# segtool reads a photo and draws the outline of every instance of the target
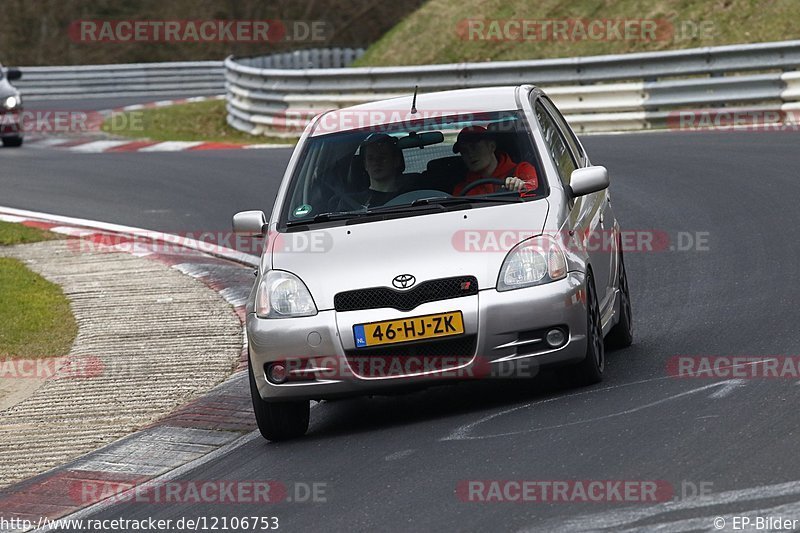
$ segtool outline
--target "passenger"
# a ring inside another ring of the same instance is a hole
[[[487,129],[481,126],[470,126],[461,130],[453,147],[453,152],[460,154],[468,170],[465,179],[454,187],[453,196],[459,196],[468,185],[480,179],[490,178],[504,180],[506,189],[513,191],[530,191],[538,188],[538,178],[535,168],[528,162],[515,163],[507,153],[497,150],[497,144],[492,135]],[[496,192],[497,184],[486,183],[469,189],[466,194],[471,195],[489,194]]]
[[[373,133],[364,140],[360,146],[360,152],[366,172],[369,176],[370,184],[368,189],[354,193],[349,197],[365,207],[380,206],[406,191],[403,181],[403,173],[405,169],[405,163],[402,151],[397,144],[397,138],[384,133]]]

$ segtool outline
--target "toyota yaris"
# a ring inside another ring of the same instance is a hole
[[[528,378],[544,366],[552,366],[581,385],[601,381],[605,366],[604,343],[627,347],[632,341],[631,307],[618,223],[611,207],[607,169],[593,165],[580,142],[549,98],[540,90],[530,85],[428,93],[381,101],[323,113],[307,126],[290,160],[269,220],[261,210],[236,213],[233,222],[236,233],[267,237],[247,309],[250,386],[256,419],[262,435],[271,441],[300,436],[308,430],[310,401],[355,395],[376,394],[456,380],[498,376]]]

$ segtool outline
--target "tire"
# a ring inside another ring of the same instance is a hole
[[[605,364],[605,355],[601,320],[593,277],[590,270],[586,276],[587,312],[587,342],[586,357],[578,364],[565,368],[564,371],[569,373],[572,382],[577,386],[586,386],[602,381]]]
[[[620,298],[620,315],[618,323],[610,330],[606,338],[607,346],[614,348],[624,348],[630,346],[633,342],[633,332],[632,313],[629,288],[626,271],[624,263],[622,249],[620,248],[619,256],[620,268],[619,282]]]
[[[18,136],[16,137],[7,137],[2,139],[3,146],[8,147],[20,147],[23,143],[23,137]]]
[[[255,417],[260,433],[268,441],[281,441],[301,437],[306,433],[309,425],[310,411],[310,404],[309,400],[280,402],[270,402],[262,399],[255,382],[252,366],[250,364],[248,369],[251,395]]]

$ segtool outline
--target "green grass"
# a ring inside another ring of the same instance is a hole
[[[469,61],[473,62],[551,58],[678,49],[729,44],[787,40],[800,38],[800,3],[796,0],[573,0],[569,2],[558,0],[431,0],[406,18],[370,47],[354,66],[413,65]],[[499,20],[575,19],[662,19],[677,31],[655,40],[551,40],[503,41],[469,40],[459,37],[459,23],[466,19]],[[705,32],[698,30],[704,24],[708,24]],[[687,28],[682,34],[676,29]]]
[[[7,245],[23,244],[48,240],[61,239],[59,235],[36,228],[25,226],[21,224],[12,223],[0,221],[0,246]]]
[[[295,144],[293,140],[256,136],[241,132],[229,126],[226,121],[227,113],[224,100],[211,100],[206,101],[125,112],[106,119],[101,127],[103,131],[119,136],[157,141],[197,141],[239,144],[268,143]]]
[[[29,359],[67,355],[77,333],[77,325],[69,307],[69,303],[59,286],[48,281],[30,270],[21,262],[15,259],[0,257],[0,342],[0,359],[9,357]],[[0,245],[29,243],[61,237],[35,228],[0,221]]]

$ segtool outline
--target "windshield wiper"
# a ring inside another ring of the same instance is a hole
[[[441,196],[418,199],[409,204],[385,206],[380,206],[368,209],[364,214],[369,215],[378,215],[398,213],[417,212],[422,212],[432,209],[442,210],[451,205],[459,205],[477,203],[518,203],[524,201],[519,197],[512,198],[502,197],[448,197]]]
[[[439,207],[438,202],[431,202],[431,203],[415,201],[410,204],[406,204],[386,206],[378,206],[367,210],[367,214],[383,214],[395,212],[401,212],[410,210],[413,211],[423,211],[426,209],[418,209],[421,207],[432,207],[437,208]]]
[[[337,220],[346,220],[351,218],[365,215],[367,213],[363,211],[356,211],[352,212],[331,212],[321,213],[315,216],[311,219],[304,219],[286,222],[286,226],[290,227],[318,223]]]

